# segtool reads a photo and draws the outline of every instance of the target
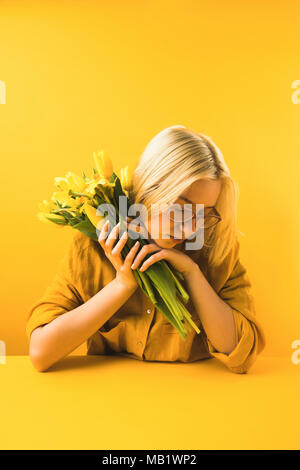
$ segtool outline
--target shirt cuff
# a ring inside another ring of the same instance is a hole
[[[236,329],[236,334],[237,344],[234,350],[229,354],[222,353],[217,351],[208,338],[207,339],[208,348],[211,355],[219,360],[229,368],[233,372],[242,374],[247,372],[249,368],[253,363],[257,354],[258,335],[255,325],[239,312],[232,308]]]
[[[29,340],[34,329],[49,323],[56,318],[62,314],[67,312],[75,307],[70,303],[69,308],[56,305],[49,303],[40,302],[35,304],[31,311],[26,323],[26,335]]]

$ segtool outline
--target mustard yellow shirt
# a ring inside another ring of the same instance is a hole
[[[204,249],[191,251],[184,250],[184,244],[177,245],[176,249],[182,250],[196,262],[210,284],[216,292],[232,309],[236,327],[237,346],[229,355],[217,352],[206,336],[197,313],[190,299],[186,306],[202,333],[197,334],[195,330],[187,331],[187,339],[183,340],[177,331],[151,302],[139,287],[126,302],[112,316],[106,323],[87,340],[87,355],[121,354],[135,359],[149,361],[170,361],[191,362],[215,357],[223,363],[232,371],[245,374],[265,345],[264,332],[257,320],[253,296],[251,292],[251,284],[247,273],[239,258],[239,240],[221,265],[214,268],[208,265]],[[84,303],[115,278],[116,272],[99,243],[92,240],[80,232],[75,231],[67,251],[60,263],[58,271],[44,293],[31,307],[27,315],[26,332],[28,339],[35,328],[47,324],[57,317],[75,308]]]

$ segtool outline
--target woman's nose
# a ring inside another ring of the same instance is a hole
[[[174,226],[174,233],[177,238],[183,238],[181,239],[187,238],[196,232],[197,227],[195,218],[193,218],[193,220],[188,221],[184,223],[180,222]]]

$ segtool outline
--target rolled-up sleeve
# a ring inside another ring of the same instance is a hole
[[[265,347],[265,336],[261,325],[256,316],[256,311],[254,299],[251,289],[252,285],[245,267],[237,255],[232,271],[224,285],[217,294],[231,307],[235,323],[236,337],[236,347],[229,355],[218,352],[207,337],[207,342],[210,354],[218,359],[228,367],[232,371],[236,373],[246,373],[254,362],[256,357]]]
[[[60,315],[77,307],[84,302],[81,295],[82,275],[81,270],[84,265],[83,258],[85,250],[80,248],[80,236],[76,232],[64,256],[60,261],[58,269],[56,273],[40,298],[31,305],[26,317],[26,334],[29,340],[33,330],[38,327],[47,324]]]

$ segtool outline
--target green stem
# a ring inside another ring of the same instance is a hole
[[[90,199],[92,199],[92,196],[88,195],[84,193],[82,193],[76,192],[71,189],[69,191],[69,195],[75,196],[78,197],[86,197]]]
[[[182,298],[185,303],[187,303],[189,299],[189,295],[188,293],[181,284],[172,270],[169,266],[167,262],[164,261],[166,260],[161,260],[165,265],[168,270],[172,276]]]

